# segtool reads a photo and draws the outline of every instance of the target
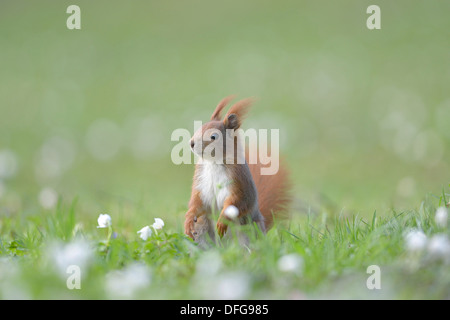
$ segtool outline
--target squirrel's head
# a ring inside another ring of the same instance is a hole
[[[192,151],[203,159],[209,160],[222,161],[227,157],[227,146],[233,148],[237,148],[235,130],[239,129],[243,120],[249,109],[253,100],[249,98],[241,100],[231,106],[223,119],[222,118],[221,113],[224,108],[235,96],[228,96],[220,101],[213,113],[209,122],[205,123],[201,128],[196,131],[190,141]]]

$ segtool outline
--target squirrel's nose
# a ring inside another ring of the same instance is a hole
[[[194,147],[195,143],[192,139],[190,142],[190,143],[192,150]]]

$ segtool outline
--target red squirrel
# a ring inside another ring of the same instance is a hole
[[[226,213],[226,209],[231,206],[237,208],[238,215],[235,220],[242,224],[255,223],[263,233],[267,232],[273,223],[273,214],[286,209],[290,201],[288,176],[285,168],[280,165],[277,173],[270,175],[262,175],[260,169],[264,166],[258,162],[254,164],[248,162],[248,153],[243,161],[238,161],[238,151],[242,146],[236,130],[240,128],[243,120],[252,103],[252,99],[245,99],[233,104],[222,120],[221,112],[232,99],[232,95],[220,101],[213,113],[209,122],[205,123],[193,136],[190,141],[192,151],[199,157],[199,161],[196,165],[193,180],[191,196],[185,218],[185,234],[199,243],[205,241],[205,236],[209,235],[214,242],[215,236],[214,228],[211,219],[211,212],[220,212],[216,226],[218,235],[222,237],[227,231],[228,224],[232,220]],[[212,147],[216,148],[210,155],[206,151]]]

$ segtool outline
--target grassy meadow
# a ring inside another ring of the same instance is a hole
[[[450,200],[450,81],[448,1],[376,1],[381,9],[381,30],[369,30],[366,26],[368,1],[178,1],[76,1],[81,10],[81,30],[69,30],[66,26],[68,1],[41,1],[7,0],[0,3],[0,299],[439,299],[450,299],[450,232],[446,205]],[[289,220],[279,222],[265,237],[253,238],[248,248],[242,248],[232,239],[206,251],[200,249],[182,233],[192,180],[193,165],[174,165],[170,152],[177,142],[171,140],[171,132],[180,127],[193,132],[194,120],[207,121],[217,103],[229,94],[257,98],[243,128],[280,129],[280,151],[290,171],[294,197]],[[375,265],[381,269],[381,289],[368,289],[368,267]],[[164,226],[144,241],[137,232],[146,226],[152,226],[156,218],[164,219]],[[71,264],[81,267],[81,288],[68,289]],[[97,228],[100,213],[111,216],[111,228]]]

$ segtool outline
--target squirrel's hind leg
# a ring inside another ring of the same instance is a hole
[[[265,221],[264,217],[258,209],[255,209],[251,216],[252,218],[252,222],[256,224],[260,231],[264,234],[266,234],[266,228]]]
[[[215,234],[214,227],[210,218],[206,214],[197,218],[197,220],[194,225],[194,240],[202,249],[206,249],[215,245]]]

